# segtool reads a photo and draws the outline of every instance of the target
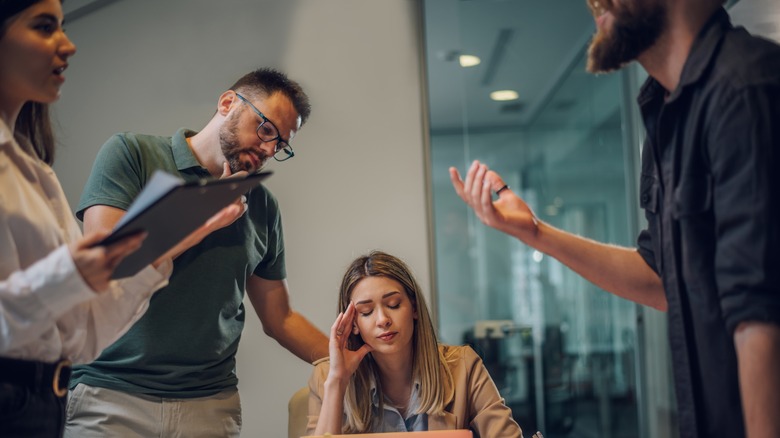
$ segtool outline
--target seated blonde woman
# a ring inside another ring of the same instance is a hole
[[[329,358],[317,362],[309,383],[310,390],[308,434],[321,434],[470,429],[479,437],[522,437],[521,429],[512,416],[480,358],[470,347],[439,345],[421,289],[406,264],[392,255],[376,251],[355,260],[344,275],[340,290],[339,314],[330,330]]]

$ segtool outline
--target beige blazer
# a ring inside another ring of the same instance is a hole
[[[452,346],[440,345],[453,378],[453,383],[455,388],[453,397],[447,402],[445,410],[442,414],[428,416],[428,430],[472,429],[476,438],[522,438],[521,428],[512,417],[511,410],[504,402],[479,356],[469,346]],[[317,361],[309,382],[309,409],[307,433],[312,435],[316,427],[324,393],[324,384],[329,368],[329,360]]]

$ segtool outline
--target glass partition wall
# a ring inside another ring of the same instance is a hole
[[[594,24],[584,0],[424,0],[424,5],[430,122],[430,153],[437,289],[435,295],[440,337],[444,343],[471,344],[482,358],[527,437],[539,429],[548,437],[673,437],[676,433],[663,315],[604,292],[554,260],[497,231],[482,225],[453,192],[446,169],[455,165],[462,173],[476,158],[502,174],[512,189],[526,200],[541,219],[563,229],[604,242],[631,246],[641,225],[635,181],[641,128],[637,126],[634,100],[640,75],[632,68],[620,73],[596,76],[585,72],[586,49]],[[490,98],[494,91],[504,91],[504,101]]]

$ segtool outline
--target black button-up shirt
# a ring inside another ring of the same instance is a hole
[[[677,88],[670,95],[652,77],[644,84],[638,98],[647,133],[642,155],[640,201],[649,223],[638,239],[639,253],[663,280],[668,303],[669,336],[682,437],[719,436],[733,438],[745,436],[733,335],[736,326],[744,321],[780,322],[780,46],[748,34],[743,28],[733,28],[725,11],[721,9],[709,20],[694,43]]]

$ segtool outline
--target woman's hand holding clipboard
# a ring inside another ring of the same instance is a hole
[[[140,232],[148,233],[139,249],[120,260],[111,278],[116,279],[133,275],[151,263],[159,263],[166,258],[171,258],[198,243],[210,233],[234,222],[245,212],[246,193],[271,175],[270,171],[248,174],[241,172],[218,179],[203,179],[186,182],[177,177],[162,171],[156,171],[108,236],[94,245],[107,246]]]

